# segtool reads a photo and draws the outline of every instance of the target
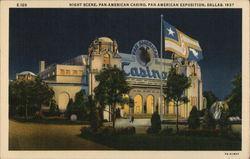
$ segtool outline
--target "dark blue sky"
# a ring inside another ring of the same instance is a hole
[[[151,41],[159,50],[160,46],[160,14],[164,14],[164,20],[171,24],[189,36],[199,41],[203,51],[203,60],[199,62],[202,70],[203,87],[205,91],[212,90],[219,98],[223,99],[232,89],[231,81],[236,74],[241,71],[242,63],[242,18],[241,9],[10,9],[10,59],[9,57],[10,70],[9,75],[11,79],[15,78],[15,74],[24,71],[38,72],[38,61],[45,60],[46,64],[59,63],[81,54],[86,54],[89,44],[97,37],[106,36],[117,40],[120,52],[130,53],[133,46],[137,41],[144,39]]]

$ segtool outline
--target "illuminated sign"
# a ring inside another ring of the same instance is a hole
[[[127,76],[141,78],[146,78],[159,79],[163,78],[161,79],[166,79],[167,77],[167,72],[160,72],[157,70],[153,69],[149,69],[149,67],[135,67],[131,66],[131,63],[129,62],[122,62],[122,68],[126,74]]]

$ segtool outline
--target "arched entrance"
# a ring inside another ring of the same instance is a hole
[[[142,112],[142,96],[140,95],[136,95],[134,98],[134,113],[137,114],[141,114]]]
[[[123,109],[123,115],[125,118],[128,114],[129,115],[130,112],[128,111],[130,111],[129,106],[128,104],[124,104]],[[125,96],[124,94],[124,98],[128,98],[130,97],[126,94]]]
[[[70,97],[69,97],[68,93],[64,92],[62,93],[60,93],[58,99],[58,104],[59,108],[61,111],[65,111],[67,107]]]
[[[164,107],[166,107],[165,103],[165,99],[163,95],[161,100],[160,96],[158,99],[158,102],[156,107],[156,111],[157,109],[159,114],[160,112],[163,114],[166,114],[165,110],[166,112],[166,108]],[[160,107],[161,105],[162,107],[162,109]],[[162,110],[163,111],[162,112],[160,111]],[[161,102],[160,103],[160,101],[161,101]]]
[[[150,96],[147,96],[146,105],[146,111],[147,109],[146,113],[149,114],[153,114],[154,106],[154,97],[152,95],[148,95]]]
[[[174,102],[170,101],[168,105],[168,113],[170,114],[174,114],[175,113],[174,108]]]

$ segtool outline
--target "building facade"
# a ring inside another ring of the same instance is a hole
[[[204,108],[203,101],[201,71],[197,62],[189,61],[180,58],[164,59],[159,58],[159,54],[155,46],[150,41],[144,40],[140,40],[134,45],[130,54],[118,52],[118,45],[116,41],[106,37],[102,37],[94,40],[90,45],[88,49],[88,55],[82,55],[74,58],[62,64],[55,64],[45,68],[45,62],[40,62],[40,71],[39,76],[47,82],[52,87],[55,92],[55,99],[57,102],[61,111],[64,111],[70,98],[74,99],[75,94],[82,89],[85,89],[88,95],[94,95],[94,88],[99,84],[95,79],[95,75],[102,69],[106,67],[118,67],[126,73],[128,83],[132,88],[126,96],[129,96],[134,101],[133,106],[126,105],[120,108],[121,110],[121,116],[125,117],[133,115],[138,118],[147,118],[152,116],[153,112],[158,111],[164,119],[172,116],[176,116],[176,109],[172,102],[166,102],[161,87],[164,88],[169,70],[173,67],[180,73],[182,73],[191,78],[191,87],[184,92],[189,97],[189,102],[180,106],[179,109],[179,116],[185,118],[189,117],[189,113],[194,105],[200,110]],[[104,114],[105,119],[109,116]]]

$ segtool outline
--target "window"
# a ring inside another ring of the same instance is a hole
[[[79,75],[83,75],[83,71],[81,70],[77,71],[79,72]]]
[[[77,75],[77,70],[73,70],[73,75]]]
[[[65,70],[61,69],[60,72],[61,75],[65,75]]]
[[[109,66],[110,64],[110,55],[106,53],[106,54],[103,55],[103,66],[106,67],[104,66]]]
[[[179,71],[179,65],[177,64],[175,66],[176,72],[178,75]]]
[[[192,74],[195,75],[196,75],[196,71],[194,63],[192,66]]]
[[[70,75],[70,70],[66,70],[66,75]]]

